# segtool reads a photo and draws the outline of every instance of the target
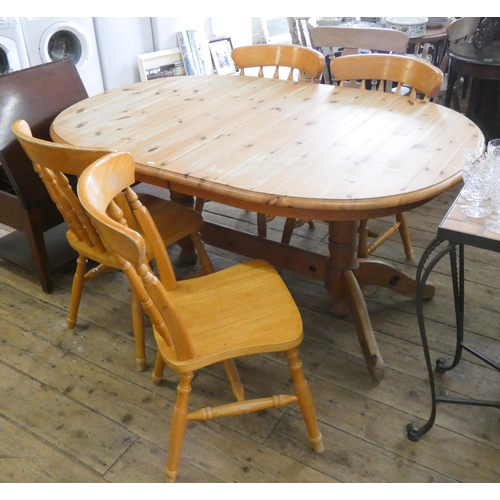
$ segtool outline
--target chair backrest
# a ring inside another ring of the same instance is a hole
[[[83,241],[91,247],[95,247],[99,251],[105,251],[104,246],[84,210],[65,174],[78,176],[92,163],[96,160],[111,152],[111,150],[74,147],[50,142],[32,137],[32,133],[26,121],[17,119],[12,125],[12,130],[20,145],[32,163],[32,170],[38,174],[52,200],[56,205],[68,225],[69,230],[73,232],[79,241]]]
[[[290,32],[293,44],[305,46],[310,46],[308,39],[307,21],[310,17],[287,17]]]
[[[408,35],[400,31],[390,29],[365,27],[321,26],[311,28],[310,33],[311,44],[313,48],[323,51],[325,55],[330,62],[335,58],[335,54],[341,52],[342,56],[353,54],[358,54],[360,50],[365,50],[374,53],[383,52],[388,53],[405,54],[409,41]],[[325,68],[324,74],[325,82],[331,85],[332,81],[327,68]]]
[[[291,39],[291,35],[287,18],[283,17],[270,16],[266,17],[257,18],[260,20],[260,26],[262,30],[262,36],[258,43],[272,44],[289,43]]]
[[[460,41],[472,39],[472,37],[476,31],[482,18],[478,17],[465,17],[456,20],[451,23],[447,28],[447,36],[450,43],[456,43]]]
[[[169,291],[177,289],[177,283],[171,262],[160,235],[147,209],[141,205],[135,193],[130,187],[135,181],[135,165],[133,157],[129,153],[121,152],[108,155],[98,160],[88,167],[80,177],[78,184],[78,194],[82,204],[92,220],[108,250],[113,252],[130,282],[132,289],[137,295],[156,330],[169,346],[173,346],[179,360],[186,360],[194,357],[194,350],[185,324],[169,295]],[[139,224],[142,233],[151,245],[156,263],[159,269],[160,280],[153,274],[146,257],[146,241],[138,232],[130,228],[123,219],[121,211],[115,200],[124,190],[127,201],[130,205]]]
[[[273,78],[280,78],[280,69],[286,68],[288,74],[286,77],[287,81],[296,79],[304,81],[308,76],[314,81],[318,81],[325,65],[325,60],[323,55],[317,51],[310,48],[296,45],[276,44],[258,44],[254,45],[237,47],[232,52],[232,58],[241,75],[245,75],[245,69],[252,68],[259,68],[258,77],[264,77],[264,67],[274,68]]]
[[[29,122],[36,137],[46,140],[50,140],[50,125],[57,115],[66,108],[88,97],[88,96],[72,59],[40,65],[0,76],[0,162],[11,185],[24,207],[33,207],[48,199],[48,194],[34,171],[31,163],[11,130],[11,125],[15,120],[23,119]]]
[[[366,88],[366,81],[379,82],[378,86],[372,85],[372,90],[385,91],[387,82],[397,82],[396,94],[400,94],[404,85],[411,87],[410,96],[415,98],[418,92],[422,93],[425,101],[434,96],[439,89],[443,79],[442,71],[425,60],[416,56],[391,54],[360,54],[338,57],[331,62],[331,70],[335,80],[339,81],[342,87],[345,81],[355,82],[359,81],[360,88]]]

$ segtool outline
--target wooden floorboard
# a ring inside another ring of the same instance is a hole
[[[300,350],[324,440],[325,452],[318,456],[310,449],[301,415],[296,406],[207,422],[189,423],[181,457],[179,482],[194,483],[244,482],[262,483],[277,482],[350,483],[354,482],[405,483],[447,482],[495,483],[500,481],[500,415],[497,409],[440,404],[435,427],[416,444],[406,438],[406,423],[424,423],[430,412],[430,394],[413,298],[398,296],[383,288],[367,287],[366,298],[375,333],[386,368],[385,377],[379,384],[369,376],[350,317],[336,318],[331,315],[329,297],[321,283],[284,270],[281,274],[300,308],[304,323],[305,338]],[[65,323],[74,268],[70,267],[54,272],[54,293],[45,295],[34,275],[0,259],[0,482],[25,482],[163,482],[177,375],[167,371],[159,387],[150,382],[156,347],[148,325],[146,343],[149,366],[145,373],[135,371],[129,288],[123,273],[113,272],[86,283],[76,329],[67,332]],[[488,352],[489,357],[500,362],[499,254],[467,248],[466,275],[466,334],[469,341]],[[408,214],[415,259],[407,262],[397,234],[376,253],[414,276],[419,258],[458,191],[458,187]],[[432,275],[437,295],[424,305],[432,359],[453,354],[454,314],[449,268],[445,261]],[[436,376],[439,392],[498,400],[498,373],[466,354],[463,363],[450,373]],[[285,360],[272,354],[238,359],[240,374],[250,397],[288,390],[291,383]],[[202,405],[232,400],[224,369],[214,366],[198,372],[193,384],[192,403]],[[204,213],[205,219],[245,231],[256,232],[256,215],[208,202]],[[306,226],[296,229],[291,244],[327,255],[327,225],[319,221],[313,231]],[[208,250],[217,269],[228,267],[244,258],[209,246]],[[180,279],[197,268],[178,265],[178,247],[169,250]],[[269,238],[280,240],[283,218],[269,223]],[[373,222],[374,227],[391,223],[388,219]],[[0,236],[10,229],[0,228]]]

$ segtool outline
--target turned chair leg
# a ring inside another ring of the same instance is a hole
[[[409,261],[413,259],[413,249],[411,243],[409,230],[406,218],[403,213],[398,213],[400,214],[396,214],[396,219],[399,224],[399,229],[401,240],[402,240],[406,257]]]
[[[153,384],[158,385],[161,381],[163,378],[163,374],[165,366],[165,362],[160,353],[159,351],[157,354],[156,361],[152,377],[152,380]]]
[[[237,401],[245,401],[244,388],[240,380],[239,373],[237,369],[236,364],[234,359],[230,359],[223,362],[229,380],[231,384],[232,393],[235,397]]]
[[[194,209],[200,213],[202,213],[204,208],[205,201],[203,198],[197,197],[196,196],[195,202]]]
[[[74,328],[76,324],[79,307],[83,291],[85,271],[87,262],[87,258],[80,253],[76,262],[77,264],[75,274],[73,280],[71,292],[69,311],[67,319],[67,328],[70,330]]]
[[[305,222],[299,219],[291,218],[287,218],[284,227],[281,240],[281,243],[285,244],[289,244],[293,235],[293,232],[296,227],[302,226]],[[308,220],[307,223],[310,229],[315,229],[315,222],[312,220]]]
[[[268,237],[267,236],[267,214],[257,213],[257,226],[258,236],[264,238]]]
[[[166,470],[166,482],[175,482],[177,476],[181,450],[187,422],[189,393],[191,392],[191,381],[193,377],[193,372],[184,373],[180,375],[180,382],[177,388],[177,397],[175,406],[173,412],[170,434],[169,449]]]
[[[190,235],[192,241],[195,249],[197,253],[200,263],[205,275],[211,274],[215,272],[212,262],[206,250],[203,242],[198,232],[195,232]]]
[[[289,244],[291,240],[295,226],[296,222],[296,218],[287,218],[284,227],[281,240],[281,243],[285,244]]]
[[[135,343],[136,361],[138,371],[144,371],[146,368],[145,339],[144,316],[144,312],[139,298],[134,291],[132,293],[132,320]]]
[[[293,348],[285,351],[288,361],[289,368],[292,375],[295,394],[298,399],[298,403],[308,430],[310,440],[316,453],[320,453],[324,451],[324,447],[322,441],[322,436],[319,430],[316,417],[312,398],[308,384],[303,372],[302,365],[297,348]]]
[[[76,325],[79,308],[83,291],[83,287],[85,282],[93,279],[103,273],[116,270],[116,268],[101,264],[86,271],[88,260],[86,257],[80,254],[77,260],[77,266],[73,280],[68,317],[67,322],[68,329],[73,329]]]

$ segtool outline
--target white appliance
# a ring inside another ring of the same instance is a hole
[[[27,53],[23,34],[19,17],[0,17],[0,74],[7,73],[29,67],[29,61]]]
[[[103,83],[93,21],[92,17],[21,17],[20,19],[29,61],[31,66],[68,58],[72,58],[78,71],[89,96],[103,92]]]
[[[151,18],[147,17],[94,17],[94,24],[101,66],[104,89],[108,90],[132,84],[141,81],[137,60],[138,55],[154,51],[153,38],[151,23]]]

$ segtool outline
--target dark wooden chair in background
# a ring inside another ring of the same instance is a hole
[[[0,258],[12,262],[37,273],[39,280],[44,291],[50,293],[53,289],[51,271],[76,259],[77,255],[67,242],[66,235],[67,226],[58,210],[11,129],[12,123],[19,118],[29,121],[35,136],[50,141],[50,126],[55,117],[63,110],[88,96],[72,59],[41,65],[0,76],[0,223],[14,229],[12,233],[0,238]]]

